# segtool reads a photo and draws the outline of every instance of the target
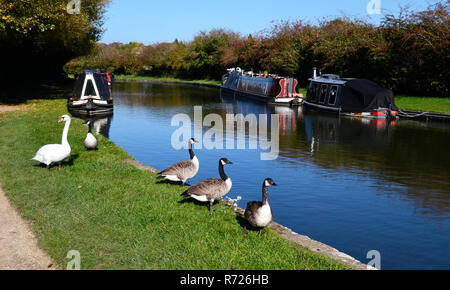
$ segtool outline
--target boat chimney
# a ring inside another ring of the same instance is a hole
[[[317,77],[317,68],[315,67],[313,67],[313,79],[315,80]]]

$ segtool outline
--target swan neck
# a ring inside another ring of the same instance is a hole
[[[67,135],[68,137],[68,132],[71,121],[72,120],[67,120],[69,121],[66,121],[63,132],[62,139],[62,144],[68,144]]]

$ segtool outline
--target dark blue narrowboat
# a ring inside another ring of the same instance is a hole
[[[111,77],[108,72],[100,71],[85,70],[83,73],[77,75],[72,95],[68,100],[67,106],[70,113],[77,115],[89,116],[98,115],[107,115],[113,113],[113,99],[111,93]]]
[[[227,94],[236,97],[248,98],[272,104],[283,105],[300,105],[303,101],[302,94],[297,93],[297,89],[298,81],[293,78],[280,77],[275,75],[263,74],[256,74],[252,72],[245,72],[239,68],[234,69],[229,69],[227,74],[222,77],[223,83],[221,87],[221,93]]]
[[[372,81],[365,79],[345,78],[341,78],[337,75],[331,74],[326,74],[318,76],[314,68],[314,76],[308,80],[307,91],[307,95],[303,106],[338,113],[344,115],[357,116],[375,118],[395,118],[397,114],[398,109],[394,102],[393,92],[380,86]]]

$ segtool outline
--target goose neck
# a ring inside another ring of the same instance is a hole
[[[263,183],[262,192],[262,201],[263,205],[269,204],[268,203],[268,187],[264,184]]]
[[[225,181],[226,180],[229,178],[225,173],[224,170],[224,165],[222,165],[222,164],[219,160],[219,172],[221,179]]]
[[[195,156],[195,153],[193,152],[192,145],[193,144],[189,143],[189,152],[191,161]]]

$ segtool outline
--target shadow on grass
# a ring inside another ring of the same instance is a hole
[[[74,164],[74,160],[76,160],[79,156],[78,154],[74,154],[67,160],[65,160],[61,162],[61,168],[63,168],[66,166],[73,166]],[[43,163],[37,163],[32,165],[35,167],[39,167],[44,168],[48,167]],[[54,163],[49,166],[49,170],[54,167],[59,167],[59,163]],[[32,160],[32,162],[37,162],[39,161]]]
[[[258,232],[261,230],[263,234],[264,232],[264,228],[256,227],[250,224],[245,218],[238,214],[237,214],[235,218],[236,220],[239,224],[242,229],[242,233],[245,234],[246,234],[251,231]],[[244,226],[247,231],[247,233],[244,232]]]
[[[50,82],[39,82],[41,83],[25,81],[21,83],[11,83],[3,87],[0,91],[0,104],[13,105],[17,105],[25,103],[29,100],[38,99],[66,99],[71,96],[74,80],[68,78],[66,79],[61,79]]]
[[[198,206],[200,206],[205,207],[208,212],[209,212],[209,202],[202,202],[195,199],[191,197],[185,197],[177,202],[180,204],[189,203],[194,204]],[[214,201],[213,206],[213,214],[215,210],[215,205],[219,203],[218,201]]]
[[[178,181],[172,181],[164,179],[158,179],[156,182],[156,184],[164,184],[177,185],[181,187],[182,187],[182,183]],[[188,186],[188,187],[192,185],[189,185],[191,184],[185,183],[184,186]]]

